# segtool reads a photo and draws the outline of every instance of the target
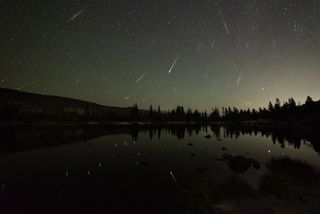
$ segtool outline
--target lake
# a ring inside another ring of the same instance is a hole
[[[30,213],[39,212],[48,213],[65,212],[118,213],[204,213],[209,212],[222,213],[242,209],[256,209],[268,213],[278,211],[298,213],[304,209],[309,209],[309,214],[318,209],[318,173],[320,165],[318,134],[296,134],[296,130],[284,130],[243,126],[223,126],[174,125],[165,127],[149,126],[118,126],[101,127],[97,126],[79,127],[1,127],[2,141],[0,147],[0,211],[7,213]]]

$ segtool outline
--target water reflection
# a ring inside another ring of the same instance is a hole
[[[178,140],[184,139],[187,136],[198,135],[202,132],[206,134],[204,137],[209,140],[211,137],[220,142],[224,138],[237,139],[242,135],[256,136],[261,135],[262,137],[271,138],[274,144],[279,144],[283,149],[287,143],[297,149],[300,149],[302,143],[309,143],[312,148],[319,153],[320,153],[319,133],[287,129],[281,129],[269,127],[245,126],[234,126],[230,125],[226,126],[216,125],[209,126],[193,125],[179,125],[157,126],[152,126],[148,125],[142,126],[127,125],[125,126],[73,126],[63,127],[59,126],[37,127],[1,127],[0,133],[3,139],[0,144],[0,152],[16,151],[20,150],[40,147],[45,146],[51,146],[70,143],[84,142],[101,136],[121,134],[130,134],[133,141],[138,141],[139,134],[147,132],[150,139],[151,140],[155,138],[160,139],[162,135],[171,135],[176,136]]]
[[[279,208],[276,200],[286,200],[294,197],[293,207],[297,204],[302,207],[307,207],[299,202],[307,201],[315,209],[313,202],[320,197],[311,197],[310,189],[317,190],[319,177],[317,170],[320,165],[319,148],[317,144],[318,135],[312,133],[273,129],[269,127],[229,126],[172,125],[168,126],[127,126],[41,127],[1,128],[2,139],[0,146],[0,212],[9,213],[32,211],[45,211],[55,203],[54,212],[67,212],[65,206],[69,212],[81,211],[94,212],[101,211],[115,213],[127,212],[154,213],[204,213],[209,212],[222,213],[230,210],[264,210],[270,213]],[[290,200],[282,203],[291,204]],[[309,209],[307,213],[312,213]]]

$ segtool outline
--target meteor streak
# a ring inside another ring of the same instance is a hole
[[[170,68],[168,72],[170,74],[174,67],[176,63],[177,62],[179,57],[177,57],[174,62]]]
[[[69,22],[70,22],[77,18],[79,15],[85,11],[85,9],[80,10],[78,13],[77,13],[72,16],[69,20]]]
[[[228,26],[227,25],[224,18],[222,13],[220,9],[219,11],[220,15],[223,23],[226,31],[227,33],[228,35],[229,33]]]
[[[140,82],[146,74],[147,73],[143,73],[136,81],[136,83]]]

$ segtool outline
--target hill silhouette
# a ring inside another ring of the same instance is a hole
[[[117,121],[124,122],[140,122],[163,123],[175,122],[186,123],[252,123],[252,124],[295,126],[316,128],[320,128],[320,101],[314,101],[309,95],[306,99],[305,103],[301,105],[296,103],[294,99],[290,98],[281,104],[280,100],[277,98],[274,103],[270,102],[267,108],[251,109],[238,109],[235,107],[223,107],[221,113],[218,107],[212,108],[212,113],[202,112],[196,110],[186,109],[182,106],[178,105],[175,109],[169,110],[161,110],[160,105],[156,108],[151,105],[148,111],[139,109],[137,104],[126,108],[106,106],[80,100],[56,96],[43,95],[18,91],[9,89],[0,88],[0,121],[11,122],[41,122],[45,121],[62,122],[71,122],[75,123],[82,122],[113,122]]]
[[[132,111],[133,107],[122,108],[118,107],[106,106],[90,102],[75,99],[56,96],[45,95],[23,92],[15,90],[0,88],[0,120],[7,121],[103,121],[118,120],[122,121],[127,120],[131,120]],[[140,110],[140,114],[144,115],[144,112]]]

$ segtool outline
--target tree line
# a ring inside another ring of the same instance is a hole
[[[302,119],[302,117],[306,117],[311,115],[315,116],[320,114],[320,101],[315,102],[309,95],[306,99],[304,104],[297,104],[293,98],[290,98],[282,103],[278,97],[273,104],[270,100],[267,107],[264,108],[254,109],[239,110],[235,107],[231,108],[232,107],[223,108],[222,111],[221,120],[227,120],[225,121],[232,120],[236,121],[251,120],[260,120],[273,119],[273,120],[277,119],[281,120],[282,119]]]
[[[37,106],[28,108],[27,110],[22,106],[11,104],[5,104],[0,106],[0,120],[10,121],[80,121],[84,122],[89,121],[97,121],[101,122],[114,121],[131,121],[154,122],[188,122],[207,123],[229,121],[242,121],[276,119],[280,120],[289,118],[294,119],[299,119],[309,117],[320,118],[320,101],[314,101],[309,95],[306,99],[304,104],[297,104],[293,98],[287,99],[289,100],[281,103],[280,98],[277,98],[274,103],[270,102],[267,107],[255,109],[239,109],[235,107],[224,107],[220,110],[218,107],[212,108],[211,112],[195,110],[179,105],[175,108],[170,110],[162,110],[160,106],[155,107],[151,105],[148,110],[139,109],[137,104],[135,104],[129,108],[126,114],[121,114],[116,111],[105,111],[100,108],[88,107],[83,108],[81,113],[79,113],[79,108],[75,103],[72,107],[65,106],[59,106],[41,107]]]
[[[224,107],[220,110],[216,107],[209,113],[206,111],[201,112],[196,109],[192,111],[189,107],[186,111],[183,106],[178,105],[175,109],[162,111],[159,105],[156,109],[151,105],[148,112],[147,117],[140,117],[140,120],[157,121],[155,122],[168,121],[200,122],[211,122],[234,121],[241,121],[260,120],[273,119],[299,118],[303,117],[307,115],[320,115],[320,101],[315,102],[309,95],[306,99],[304,104],[297,104],[293,98],[289,98],[288,101],[281,102],[278,97],[273,104],[270,100],[267,107],[255,109],[256,108],[240,109],[233,107]],[[132,107],[133,118],[139,118],[138,112],[139,112],[137,104]]]

